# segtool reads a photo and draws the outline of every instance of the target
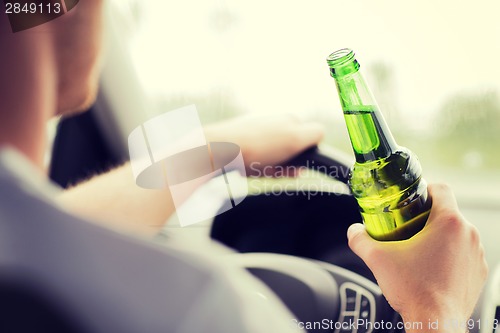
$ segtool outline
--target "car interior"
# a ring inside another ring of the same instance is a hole
[[[89,112],[62,119],[52,125],[55,134],[50,159],[50,177],[56,183],[65,188],[128,161],[127,137],[133,129],[154,116],[185,105],[196,104],[203,124],[250,112],[265,105],[263,112],[280,108],[287,110],[292,104],[304,114],[324,122],[328,132],[324,143],[305,151],[286,164],[309,169],[304,175],[289,181],[298,186],[293,195],[270,193],[263,184],[234,208],[201,223],[182,228],[174,215],[157,239],[160,244],[176,237],[185,237],[197,245],[213,239],[235,251],[233,260],[269,286],[300,321],[311,322],[327,318],[339,323],[362,319],[395,323],[402,320],[386,301],[370,270],[348,247],[346,234],[348,226],[362,220],[355,200],[346,184],[353,158],[337,104],[335,88],[330,80],[324,59],[336,46],[352,42],[366,58],[381,106],[394,130],[396,139],[419,154],[427,181],[444,181],[452,184],[464,216],[479,229],[490,271],[488,281],[471,320],[477,323],[489,323],[500,319],[500,197],[496,189],[500,184],[500,170],[493,156],[500,145],[500,118],[485,147],[474,149],[473,142],[487,142],[470,131],[472,143],[459,158],[454,144],[445,141],[447,131],[429,125],[441,111],[426,114],[415,111],[401,111],[389,106],[393,96],[403,89],[398,86],[408,83],[408,89],[424,90],[417,98],[423,99],[428,82],[417,76],[412,84],[393,76],[403,66],[417,66],[421,53],[390,67],[393,58],[411,54],[403,49],[382,60],[385,44],[376,49],[353,31],[349,40],[349,30],[341,25],[348,19],[339,19],[329,32],[327,21],[336,21],[339,14],[330,14],[320,8],[348,10],[348,4],[328,4],[324,1],[310,6],[313,19],[302,13],[308,5],[291,5],[282,13],[284,4],[268,5],[258,2],[251,5],[236,1],[189,2],[180,6],[171,1],[108,1],[106,12],[105,58],[102,65],[101,85],[97,101]],[[498,63],[490,65],[488,78],[479,76],[466,86],[476,92],[473,106],[480,110],[487,107],[486,102],[493,100],[492,109],[500,115],[500,81],[490,73],[500,70]],[[390,20],[394,24],[402,23],[387,11],[368,6],[359,13],[361,22],[371,16],[380,15],[377,21]],[[315,78],[299,67],[326,75],[319,83],[297,82],[295,88],[285,80],[307,81]],[[430,5],[423,5],[413,20],[430,15],[429,21],[439,27],[438,17],[426,11]],[[457,50],[451,41],[438,50],[445,59]],[[470,332],[498,332],[494,327],[471,325]],[[390,31],[395,44],[401,36],[391,27],[375,27],[382,33]],[[493,30],[482,41],[486,44],[499,37],[500,29]],[[398,100],[399,105],[409,104],[413,100],[404,92]],[[332,168],[341,170],[335,177],[321,172]],[[266,78],[270,81],[260,88],[250,88]],[[319,191],[312,184],[325,183],[329,186]],[[442,114],[455,109],[444,102]],[[437,149],[451,157],[435,158]],[[449,88],[438,93],[454,98]],[[306,96],[291,102],[301,89]],[[484,126],[475,117],[465,122]],[[414,7],[407,9],[390,1],[399,10],[413,11]],[[430,102],[413,108],[435,107]],[[313,41],[306,41],[308,34],[316,34]],[[333,332],[354,332],[340,327]],[[256,72],[255,76],[245,79],[250,70]],[[497,44],[489,53],[500,52]],[[315,47],[316,51],[309,53],[303,49]],[[309,100],[320,93],[323,99]],[[459,87],[460,96],[469,94]],[[175,61],[179,67],[178,73],[173,70]],[[375,328],[365,332],[383,332]],[[173,15],[182,17],[174,22]],[[359,32],[370,28],[364,25]],[[452,133],[460,130],[458,124]],[[297,40],[304,45],[294,45]]]

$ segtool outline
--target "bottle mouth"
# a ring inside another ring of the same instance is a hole
[[[354,59],[355,55],[354,51],[348,48],[344,48],[336,51],[330,54],[327,59],[327,62],[330,67],[336,67],[344,64]]]
[[[355,57],[354,51],[348,48],[344,48],[334,52],[328,56],[327,60],[330,70],[330,75],[336,79],[356,72],[359,70],[360,66]]]

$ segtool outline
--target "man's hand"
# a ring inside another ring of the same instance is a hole
[[[315,122],[305,122],[292,115],[250,116],[239,117],[211,125],[206,127],[205,132],[208,141],[225,141],[235,143],[241,147],[247,170],[251,174],[264,169],[269,170],[273,170],[268,166],[275,166],[288,160],[304,150],[319,143],[322,139],[324,134],[323,126]]]
[[[149,190],[140,188],[135,183],[129,163],[122,167],[92,179],[64,192],[58,199],[64,206],[76,213],[93,219],[100,220],[104,224],[129,232],[137,234],[153,235],[160,230],[175,209],[169,190]],[[302,122],[292,116],[247,116],[233,119],[208,126],[206,132],[207,141],[233,142],[241,147],[246,166],[248,171],[272,170],[269,166],[274,166],[291,158],[296,154],[307,148],[316,144],[322,139],[323,133],[322,126],[315,123]]]
[[[386,298],[393,308],[400,313],[405,322],[423,322],[423,332],[433,331],[426,326],[429,321],[439,320],[440,324],[438,332],[458,332],[456,327],[448,330],[443,325],[451,322],[466,323],[472,313],[487,276],[488,269],[478,231],[473,225],[466,221],[459,211],[453,193],[446,185],[433,185],[428,188],[433,204],[429,218],[425,227],[421,232],[408,240],[393,242],[379,242],[371,238],[361,224],[353,224],[348,231],[349,245],[354,252],[363,259],[374,274]],[[407,330],[407,333],[420,331]]]

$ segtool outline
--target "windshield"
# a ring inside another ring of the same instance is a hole
[[[206,121],[246,113],[294,113],[323,122],[327,129],[326,142],[352,154],[336,90],[325,60],[330,53],[347,46],[355,51],[363,72],[398,143],[413,150],[420,158],[427,180],[451,183],[462,205],[500,208],[500,111],[500,24],[497,16],[500,11],[500,3],[496,0],[478,0],[474,2],[436,1],[403,2],[398,0],[368,1],[340,1],[321,0],[309,2],[216,0],[212,1],[120,0],[120,5],[130,18],[133,31],[127,37],[127,46],[140,83],[147,95],[161,103],[163,110],[195,103]]]

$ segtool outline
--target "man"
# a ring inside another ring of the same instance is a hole
[[[102,0],[85,0],[63,17],[32,29],[13,34],[3,10],[0,16],[0,264],[7,276],[22,276],[35,284],[37,293],[54,296],[56,311],[67,313],[71,320],[68,325],[92,332],[280,332],[290,330],[289,322],[291,315],[269,291],[242,271],[225,265],[209,254],[189,254],[176,244],[159,249],[143,241],[95,225],[102,224],[129,233],[154,235],[174,209],[167,191],[142,190],[134,185],[129,165],[91,180],[63,194],[52,188],[44,178],[42,161],[45,148],[45,122],[53,116],[84,110],[93,102],[97,86]],[[371,240],[361,224],[352,226],[348,234],[350,246],[371,268],[389,302],[408,322],[441,319],[466,320],[471,313],[486,277],[487,269],[477,230],[460,216],[452,193],[446,186],[436,185],[429,188],[433,206],[427,226],[418,235],[407,241],[383,243]],[[274,123],[249,123],[245,120],[235,120],[206,129],[208,139],[230,141],[240,144],[247,164],[257,161],[264,165],[274,165],[319,142],[322,136],[320,125],[276,118]],[[249,286],[260,290],[267,300],[258,299],[245,293]],[[258,136],[243,128],[259,126]],[[435,331],[447,332],[444,326]]]

